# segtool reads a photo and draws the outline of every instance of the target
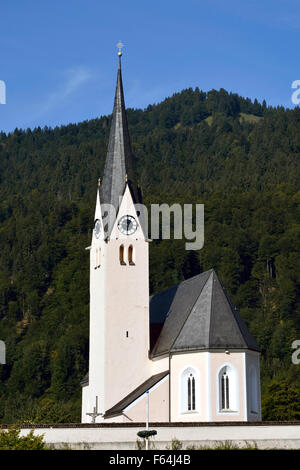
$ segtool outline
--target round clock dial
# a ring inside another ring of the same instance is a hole
[[[99,237],[101,233],[101,223],[99,219],[98,219],[95,221],[94,228],[96,238],[100,238]]]
[[[137,229],[137,223],[134,217],[129,215],[125,215],[119,219],[118,226],[118,230],[119,228],[120,232],[126,235],[132,235]]]

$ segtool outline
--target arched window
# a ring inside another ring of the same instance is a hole
[[[224,371],[221,378],[221,392],[222,408],[223,410],[227,410],[230,409],[229,404],[229,379],[228,374]]]
[[[219,372],[218,380],[219,384],[219,412],[237,411],[238,403],[237,377],[235,369],[231,365],[223,366]]]
[[[250,412],[253,413],[257,414],[258,412],[258,392],[257,379],[257,375],[255,367],[252,365],[249,372],[250,385],[249,389],[250,393]]]
[[[119,251],[119,257],[120,263],[121,265],[125,265],[126,263],[125,264],[124,253],[124,245],[121,245]]]
[[[129,265],[133,265],[135,264],[134,261],[134,254],[133,247],[131,244],[128,249],[128,259]]]
[[[193,374],[190,374],[187,380],[188,396],[188,410],[195,410],[195,376],[194,378]]]
[[[183,371],[181,378],[181,412],[196,411],[197,407],[198,400],[197,395],[197,388],[196,371],[190,367]]]

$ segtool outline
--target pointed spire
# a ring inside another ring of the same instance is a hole
[[[117,76],[117,81],[112,118],[109,139],[108,147],[103,177],[100,188],[101,204],[112,204],[118,213],[120,199],[123,195],[127,183],[130,188],[134,203],[141,203],[141,196],[136,183],[133,168],[131,147],[126,114],[122,81],[121,60],[122,53],[120,43],[118,44],[119,50],[118,54],[119,60],[119,64]]]

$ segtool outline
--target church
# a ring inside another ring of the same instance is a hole
[[[82,423],[114,423],[145,422],[147,405],[150,422],[196,422],[261,421],[260,369],[259,364],[260,350],[213,268],[149,297],[149,239],[145,236],[136,206],[142,203],[141,193],[135,179],[124,99],[121,68],[121,54],[120,50],[116,90],[107,153],[102,182],[98,182],[94,223],[91,245],[88,249],[90,254],[90,312],[89,371],[82,380]],[[104,220],[107,205],[115,207],[115,216],[106,227]]]

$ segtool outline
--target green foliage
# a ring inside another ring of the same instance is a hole
[[[175,438],[173,438],[171,444],[171,450],[182,450],[183,445],[182,442]]]
[[[43,440],[43,435],[39,436],[35,436],[32,429],[28,434],[24,436],[20,436],[20,429],[13,427],[6,430],[0,430],[0,450],[47,450],[45,443]]]
[[[191,446],[187,447],[187,450],[241,450],[259,450],[259,449],[255,441],[251,442],[245,441],[243,445],[234,443],[235,442],[228,440],[224,440],[226,441],[221,441],[214,444],[214,446]]]
[[[137,176],[143,191],[144,201],[148,206],[152,203],[205,203],[205,243],[202,251],[185,251],[185,240],[155,240],[150,245],[150,286],[151,294],[207,269],[215,268],[262,349],[261,371],[263,396],[268,395],[267,388],[271,381],[288,379],[294,387],[297,383],[298,366],[291,364],[291,343],[300,337],[300,269],[298,258],[300,246],[300,194],[299,187],[300,109],[271,108],[222,90],[206,92],[190,88],[144,110],[127,110]],[[110,116],[52,129],[18,130],[8,135],[0,134],[0,338],[6,341],[8,363],[0,368],[0,422],[11,423],[18,421],[54,422],[80,421],[80,379],[85,375],[88,365],[89,303],[89,259],[84,248],[90,244],[97,180],[103,172],[110,121]]]
[[[0,412],[3,417],[2,421],[8,424],[19,423],[20,425],[25,424],[37,424],[72,423],[78,422],[80,419],[80,399],[69,401],[58,401],[45,395],[39,398],[32,399],[32,398],[20,393],[16,393],[14,396],[10,394],[5,400],[5,396],[1,396],[1,405]]]
[[[268,421],[295,421],[300,419],[300,393],[299,386],[297,387],[286,380],[279,381],[274,381],[269,384],[267,391],[262,400],[263,420]]]

